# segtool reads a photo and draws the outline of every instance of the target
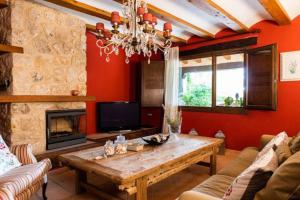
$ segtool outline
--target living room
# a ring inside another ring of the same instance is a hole
[[[193,0],[187,1],[123,0],[0,0],[0,200],[25,199],[85,199],[190,200],[245,199],[266,200],[270,199],[295,200],[300,199],[300,120],[298,116],[300,112],[299,100],[300,74],[299,70],[300,56],[300,2],[295,0],[255,0],[251,1]]]

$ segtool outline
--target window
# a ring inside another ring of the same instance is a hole
[[[209,57],[204,57],[186,60],[181,60],[181,76],[179,96],[179,105],[186,107],[200,107],[204,108],[225,107],[242,107],[244,102],[245,79],[244,76],[244,53],[237,53],[239,54],[217,55],[213,55]],[[212,66],[215,59],[216,67]]]
[[[222,112],[227,113],[244,113],[245,109],[273,110],[274,112],[277,108],[277,89],[278,67],[278,54],[277,45],[273,44],[257,48],[249,49],[244,49],[224,50],[226,45],[218,44],[181,52],[181,72],[179,92],[179,104],[183,110],[194,111]]]
[[[243,113],[245,109],[277,110],[277,79],[278,57],[277,45],[274,44],[258,48],[246,50],[233,51],[229,50],[224,51],[205,53],[206,57],[200,55],[196,56],[189,52],[187,56],[181,58],[181,71],[179,93],[179,104],[182,109],[192,111],[224,112],[227,113]]]
[[[216,58],[216,106],[237,107],[243,107],[244,102],[245,80],[244,73],[245,75],[244,62],[244,53],[240,53],[238,54],[234,54],[218,56]]]
[[[189,60],[185,60],[181,62],[181,78],[179,96],[179,104],[185,106],[212,107],[212,57],[207,57],[205,58],[201,58]]]

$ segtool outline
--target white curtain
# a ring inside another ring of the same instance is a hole
[[[165,63],[165,104],[164,102],[165,108],[163,127],[163,133],[168,133],[167,118],[168,117],[172,120],[177,116],[178,110],[178,100],[179,78],[179,70],[180,66],[179,55],[179,49],[178,47],[174,47],[169,50],[169,54],[165,55],[167,56]]]

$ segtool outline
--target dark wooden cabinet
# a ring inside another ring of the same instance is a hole
[[[164,113],[163,108],[155,107],[145,107],[141,109],[141,125],[144,127],[158,127],[160,131],[162,126],[163,121],[163,117]]]
[[[141,106],[144,107],[161,107],[164,101],[164,78],[165,62],[163,61],[151,61],[150,65],[146,62],[142,63],[141,78]]]
[[[247,109],[273,110],[276,110],[277,106],[277,89],[278,67],[278,57],[277,44],[272,44],[274,45],[270,45],[254,49],[248,50],[247,55],[247,84],[246,101],[246,105]]]

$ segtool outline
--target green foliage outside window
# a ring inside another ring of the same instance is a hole
[[[187,74],[186,77],[187,80],[186,91],[185,93],[181,95],[181,99],[185,106],[194,106],[207,107],[211,106],[212,90],[211,88],[207,86],[202,84],[200,85],[196,85],[192,83],[191,79],[190,74]]]

